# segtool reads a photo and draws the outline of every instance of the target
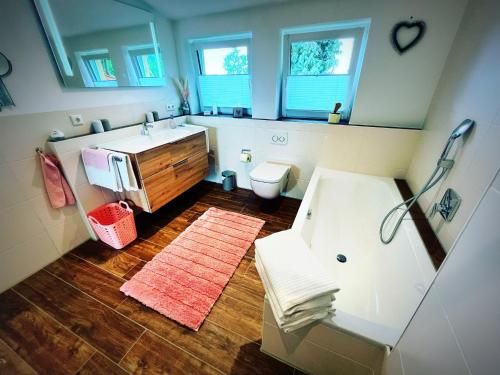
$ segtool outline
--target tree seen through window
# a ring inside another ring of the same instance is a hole
[[[295,42],[291,44],[290,69],[291,75],[316,75],[333,74],[334,69],[338,63],[338,57],[341,53],[342,41],[337,39],[330,39],[326,40],[306,41]]]

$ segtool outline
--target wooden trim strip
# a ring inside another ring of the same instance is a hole
[[[440,242],[433,230],[425,214],[418,203],[417,201],[410,209],[411,216],[422,239],[433,264],[436,270],[439,268],[446,256],[446,252]],[[404,200],[411,198],[414,195],[405,179],[394,179],[395,182]]]

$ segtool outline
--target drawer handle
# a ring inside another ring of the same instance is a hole
[[[188,162],[188,161],[187,157],[186,159],[184,159],[180,161],[173,164],[173,168],[175,168]]]

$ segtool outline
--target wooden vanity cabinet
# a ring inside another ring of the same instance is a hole
[[[154,212],[173,199],[204,179],[208,174],[208,157],[205,132],[201,132],[190,136],[173,143],[166,144],[137,154],[130,154],[133,161],[134,167],[141,181],[142,189],[149,207],[142,207],[146,212]]]

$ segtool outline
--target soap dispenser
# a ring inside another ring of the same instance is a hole
[[[169,128],[174,129],[178,126],[177,125],[174,119],[174,117],[172,113],[170,113],[169,120],[168,119],[168,124]]]
[[[50,134],[48,139],[50,142],[54,142],[63,140],[65,139],[65,135],[64,134],[61,130],[57,129],[53,129]]]

